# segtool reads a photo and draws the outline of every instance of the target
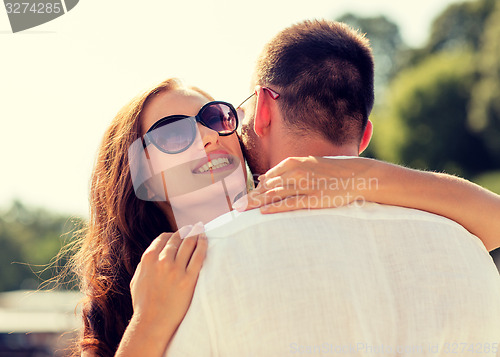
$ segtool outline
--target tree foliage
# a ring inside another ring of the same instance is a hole
[[[42,287],[54,287],[48,280],[59,275],[69,257],[65,254],[56,259],[57,254],[64,245],[71,240],[71,233],[82,227],[83,221],[78,218],[71,219],[65,216],[54,214],[42,209],[29,208],[16,200],[9,209],[0,215],[0,291],[4,291],[20,289],[37,289],[42,282]],[[71,280],[73,276],[69,275],[63,278],[61,283]]]
[[[474,1],[465,1],[452,4],[445,9],[432,23],[430,36],[425,46],[408,51],[406,56],[401,59],[401,68],[414,66],[434,54],[445,52],[469,51],[476,52],[480,47],[481,41],[487,21],[494,7],[497,0],[476,0]]]
[[[413,59],[407,63],[407,67],[400,70],[390,83],[383,102],[377,106],[371,118],[375,125],[375,132],[370,156],[406,164],[412,167],[446,171],[471,178],[488,171],[494,171],[500,169],[500,46],[500,2],[489,0],[475,0],[450,5],[433,23],[432,32],[427,45],[413,51]],[[496,3],[496,12],[491,11]]]
[[[486,170],[494,168],[491,156],[481,139],[467,126],[467,109],[474,81],[473,53],[443,53],[430,57],[419,65],[402,72],[391,84],[388,95],[392,99],[382,114],[383,119],[379,126],[381,137],[377,137],[378,152],[383,158],[403,163],[415,168],[441,170],[470,177]]]
[[[454,51],[458,49],[470,48],[474,51],[478,50],[481,42],[481,38],[488,18],[495,6],[496,0],[477,0],[475,1],[468,1],[452,4],[441,14],[433,21],[430,38],[426,48],[428,54],[444,51]]]
[[[399,28],[396,24],[385,16],[367,17],[363,17],[348,13],[337,19],[337,20],[345,23],[365,34],[370,41],[375,60],[375,83],[376,89],[380,89],[385,88],[386,84],[395,74],[399,66],[398,59],[400,58],[402,50],[408,48],[402,39]]]
[[[481,137],[491,153],[496,159],[497,167],[500,167],[500,2],[498,2],[495,10],[488,20],[482,39],[482,47],[478,54],[476,62],[478,66],[479,79],[474,86],[472,93],[472,98],[468,118],[469,127]]]

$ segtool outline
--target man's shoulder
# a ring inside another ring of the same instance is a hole
[[[219,217],[206,225],[207,232],[213,237],[232,236],[241,231],[251,229],[254,227],[271,224],[291,226],[296,226],[300,229],[310,221],[324,221],[329,223],[333,226],[341,224],[348,221],[357,221],[360,225],[367,224],[374,221],[383,222],[388,225],[400,225],[406,222],[419,222],[418,224],[426,225],[431,224],[446,225],[451,228],[461,230],[468,233],[464,228],[457,223],[444,217],[427,212],[419,210],[395,206],[385,205],[367,202],[355,202],[346,206],[335,208],[301,210],[272,214],[261,214],[258,209],[242,212],[233,211]]]

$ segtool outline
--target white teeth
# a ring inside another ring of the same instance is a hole
[[[209,170],[210,169],[216,169],[229,165],[230,163],[228,158],[219,158],[212,160],[200,167],[198,170],[199,173],[203,173]]]

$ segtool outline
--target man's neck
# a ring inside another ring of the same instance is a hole
[[[284,142],[282,146],[279,149],[271,150],[270,161],[270,167],[273,167],[280,162],[288,157],[309,156],[358,156],[358,149],[356,145],[349,145],[337,146],[322,139],[317,138],[313,139],[296,138],[296,139],[288,142]]]

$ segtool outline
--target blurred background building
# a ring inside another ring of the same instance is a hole
[[[43,291],[20,290],[0,293],[0,357],[36,357],[65,356],[70,354],[71,342],[75,339],[79,325],[79,316],[75,306],[82,297],[80,293],[69,291]]]

